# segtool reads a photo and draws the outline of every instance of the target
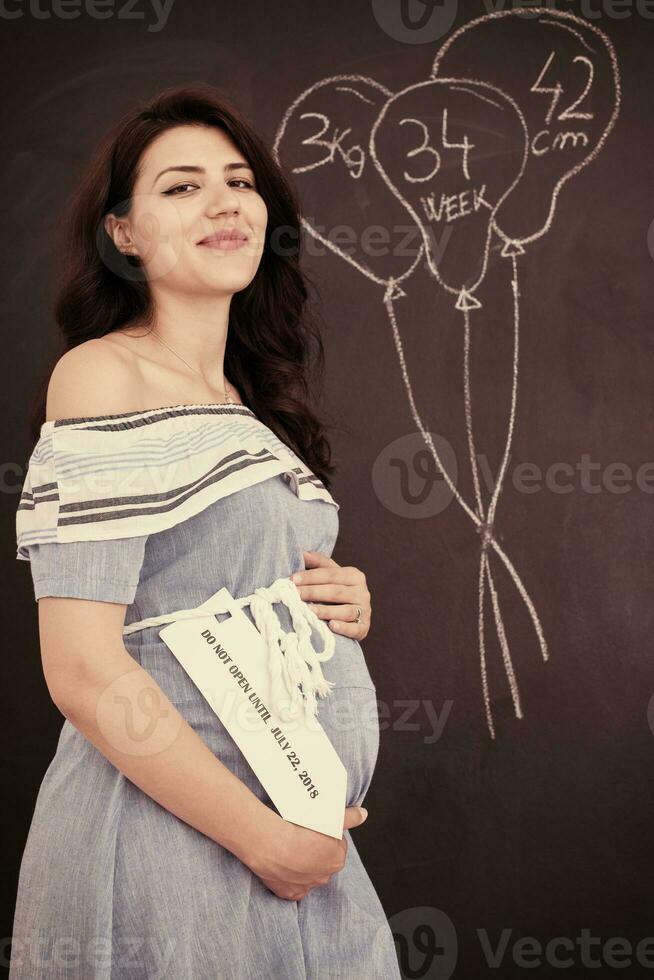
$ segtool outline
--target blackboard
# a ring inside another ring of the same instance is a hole
[[[6,22],[5,176],[7,241],[3,265],[7,373],[5,533],[6,642],[19,714],[7,734],[9,760],[21,759],[20,786],[5,835],[8,929],[19,857],[39,781],[53,753],[61,718],[49,701],[33,646],[37,615],[28,580],[15,567],[13,522],[27,442],[26,405],[54,340],[47,285],[53,224],[78,168],[105,127],[136,98],[185,79],[206,79],[220,85],[250,117],[290,174],[304,204],[306,268],[320,285],[327,361],[326,412],[333,424],[340,534],[334,558],[365,570],[373,598],[373,626],[363,648],[378,691],[382,735],[379,762],[357,844],[394,930],[406,977],[524,977],[527,962],[543,964],[536,975],[551,975],[557,958],[573,957],[572,976],[586,976],[591,958],[609,967],[621,936],[633,945],[621,959],[644,971],[649,906],[654,725],[652,625],[654,459],[652,302],[653,208],[651,49],[654,27],[647,3],[565,3],[565,12],[509,4],[305,3],[183,4],[178,0],[162,23],[145,4],[100,20],[81,5],[78,19],[24,15]],[[36,733],[22,718],[26,701],[40,720]],[[600,940],[582,955],[584,928]]]

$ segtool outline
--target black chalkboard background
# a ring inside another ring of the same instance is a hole
[[[654,25],[647,3],[559,4],[606,34],[613,44],[621,79],[621,106],[601,153],[561,188],[549,230],[514,253],[505,243],[535,230],[550,194],[543,171],[524,179],[503,213],[508,235],[491,237],[485,274],[472,293],[481,306],[465,312],[416,251],[424,241],[413,237],[413,257],[375,259],[366,273],[307,234],[306,268],[321,285],[327,364],[325,412],[334,423],[333,443],[339,470],[332,489],[341,506],[336,561],[364,569],[372,593],[374,625],[363,647],[379,696],[382,734],[378,768],[366,802],[371,814],[355,839],[394,929],[405,977],[558,976],[568,956],[575,978],[627,963],[626,976],[647,976],[654,963],[654,946],[636,945],[654,932],[651,897],[654,714],[653,585],[654,541],[653,307],[654,195],[651,56]],[[61,720],[44,687],[37,642],[37,615],[27,566],[15,562],[14,517],[28,449],[27,404],[55,338],[48,302],[53,230],[78,168],[105,128],[133,101],[176,81],[206,79],[224,88],[290,167],[324,158],[324,149],[298,143],[321,129],[284,115],[312,85],[335,76],[361,76],[377,84],[376,99],[353,96],[360,108],[329,120],[364,152],[360,176],[339,161],[294,176],[309,219],[325,228],[412,225],[412,218],[384,181],[369,153],[370,128],[390,94],[429,79],[437,55],[458,28],[493,9],[484,3],[431,4],[442,34],[420,44],[398,17],[402,3],[351,2],[217,3],[176,0],[164,26],[144,1],[120,17],[120,2],[107,19],[38,17],[25,5],[14,20],[3,16],[4,241],[2,246],[5,370],[4,558],[5,720],[4,937],[10,936],[18,867],[39,784],[55,748]],[[511,453],[492,531],[534,604],[549,656],[545,661],[527,606],[493,547],[488,553],[524,717],[516,717],[487,587],[484,591],[487,677],[494,738],[485,712],[480,665],[478,582],[483,534],[449,492],[411,412],[389,316],[395,315],[417,411],[471,509],[475,500],[465,424],[464,321],[469,317],[472,423],[485,503],[493,492],[482,474],[497,472],[505,446],[511,399],[514,263],[520,296],[519,371]],[[582,95],[593,64],[592,85],[575,111],[593,112],[594,123],[574,117],[574,127],[599,134],[611,115],[616,90],[596,33],[594,54],[582,51],[583,28],[565,38],[553,28],[533,62],[520,17],[498,18],[495,33],[451,54],[448,77],[490,82],[493,70],[525,105],[540,97],[547,108],[555,95],[528,91],[550,54],[565,58],[558,113]],[[461,91],[451,104],[451,141],[463,121],[473,127],[483,163],[470,156],[472,174],[503,194],[520,165],[520,116],[502,100],[484,116]],[[470,288],[480,276],[484,239],[481,217],[467,234],[458,221],[444,254],[443,279]],[[425,173],[427,157],[408,153],[420,141],[397,121],[419,110],[408,100],[378,133],[386,174]],[[454,195],[463,151],[449,150],[442,158],[443,186]],[[407,270],[417,265],[388,306],[383,283]],[[440,141],[444,88],[440,84],[429,125]],[[484,943],[506,946],[499,968],[489,966]],[[305,105],[325,114],[339,98]],[[555,59],[539,87],[554,87]],[[414,203],[424,185],[411,184]]]

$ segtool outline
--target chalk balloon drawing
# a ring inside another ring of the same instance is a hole
[[[480,668],[487,725],[491,736],[495,737],[486,661],[485,600],[489,599],[515,714],[519,719],[523,716],[519,690],[489,555],[491,547],[501,559],[527,608],[545,661],[549,653],[537,611],[519,575],[493,534],[493,521],[506,470],[510,446],[508,438],[488,514],[482,499],[474,434],[470,380],[471,312],[482,307],[474,293],[486,274],[493,215],[524,174],[528,149],[528,135],[524,119],[516,103],[494,86],[474,80],[440,78],[417,83],[391,97],[381,111],[371,131],[370,154],[380,174],[423,231],[427,268],[440,285],[456,297],[455,305],[463,320],[463,388],[467,442],[477,507],[473,511],[455,487],[417,411],[405,363],[404,352],[390,292],[386,296],[387,309],[413,416],[454,496],[475,524],[481,539],[478,588],[478,629]]]
[[[523,718],[521,698],[490,557],[502,563],[528,613],[543,661],[550,657],[539,615],[523,581],[495,535],[495,516],[508,465],[517,409],[520,320],[519,260],[529,245],[551,229],[560,189],[598,154],[620,113],[620,76],[613,46],[604,32],[573,15],[538,7],[487,14],[463,26],[444,43],[433,62],[431,76],[394,93],[365,76],[338,75],[318,82],[302,93],[285,114],[273,145],[277,160],[294,174],[303,197],[303,211],[321,217],[302,221],[313,236],[383,289],[383,302],[390,325],[412,416],[452,495],[480,534],[477,610],[480,674],[486,723],[491,739],[496,739],[487,672],[486,603],[490,608],[516,718]],[[463,408],[475,501],[466,501],[440,458],[418,412],[406,363],[395,306],[420,263],[436,287],[452,297],[452,314],[462,320]],[[489,502],[483,501],[474,430],[470,379],[471,317],[483,318],[482,305],[475,293],[486,275],[495,241],[511,267],[513,357],[510,402],[502,459]],[[336,227],[341,224],[357,231],[354,250],[348,253],[320,229]],[[376,254],[367,246],[370,227],[387,229],[392,246]],[[324,192],[325,167],[338,170],[339,197]],[[417,236],[408,249],[404,246],[413,231]]]
[[[527,130],[521,112],[513,100],[491,85],[477,81],[438,78],[417,83],[392,96],[383,107],[371,130],[370,152],[378,172],[421,230],[429,269],[443,287],[457,297],[457,308],[479,304],[471,297],[486,273],[492,220],[498,208],[515,187],[524,172],[527,154]]]
[[[301,94],[287,110],[276,134],[272,150],[276,160],[293,175],[302,194],[303,213],[302,224],[316,239],[371,280],[385,288],[392,279],[395,298],[405,295],[398,283],[408,278],[421,261],[423,250],[418,227],[408,221],[406,211],[392,196],[372,165],[368,150],[371,126],[392,92],[371,79],[356,75],[338,75],[319,81]],[[337,181],[339,193],[324,201],[324,178],[328,169],[332,187]],[[339,245],[339,237],[349,236],[350,241]]]
[[[539,238],[550,229],[560,189],[598,155],[618,117],[621,99],[620,76],[614,45],[602,30],[580,17],[542,7],[495,12],[469,22],[456,31],[439,50],[433,64],[432,77],[469,74],[473,65],[477,77],[496,85],[512,97],[522,110],[529,132],[529,153],[525,172],[519,184],[495,215],[496,230],[504,239],[525,245]]]

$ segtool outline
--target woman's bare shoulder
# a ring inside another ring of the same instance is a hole
[[[132,410],[138,396],[138,379],[129,360],[117,345],[106,343],[103,338],[93,338],[70,349],[58,360],[49,380],[46,403],[46,421],[67,418],[92,417],[119,413]]]

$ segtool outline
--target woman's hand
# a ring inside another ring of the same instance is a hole
[[[263,852],[245,862],[269,890],[281,898],[292,901],[304,898],[312,888],[327,884],[332,876],[342,870],[345,865],[348,843],[345,837],[341,840],[281,819],[263,845]],[[345,808],[344,829],[359,826],[367,817],[367,811],[362,807],[353,806]]]
[[[305,565],[316,566],[289,576],[295,583],[302,599],[309,602],[313,611],[319,618],[328,620],[330,628],[335,632],[360,641],[368,635],[371,621],[371,598],[364,573],[355,567],[349,566],[340,567],[334,560],[320,552],[304,552]],[[357,606],[361,609],[360,621],[356,624]]]

